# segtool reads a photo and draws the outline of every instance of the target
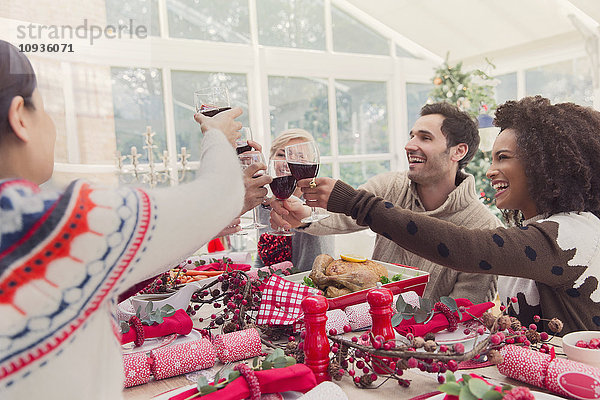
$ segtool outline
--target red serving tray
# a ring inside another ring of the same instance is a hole
[[[429,273],[412,267],[399,264],[394,264],[373,260],[385,266],[388,270],[388,274],[389,278],[399,273],[410,277],[408,278],[382,285],[382,286],[391,290],[394,295],[404,292],[410,291],[414,291],[420,296],[422,296],[429,280]],[[356,292],[334,298],[328,298],[329,309],[343,309],[349,306],[365,302],[367,293],[371,289],[367,289]],[[310,271],[300,273],[282,277],[296,283],[302,283],[305,276],[309,275]]]

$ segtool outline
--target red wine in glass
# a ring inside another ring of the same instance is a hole
[[[219,113],[228,110],[232,108],[230,107],[223,107],[211,108],[207,108],[203,110],[202,107],[206,107],[203,105],[201,108],[200,112],[204,115],[208,117],[213,117]]]
[[[317,176],[319,167],[319,164],[309,163],[288,162],[289,167],[293,177],[297,180],[308,178],[313,178]]]
[[[246,144],[238,147],[236,147],[236,151],[238,155],[248,151],[254,150],[253,149],[250,145]]]
[[[285,176],[274,177],[270,185],[271,190],[276,197],[281,200],[284,200],[290,197],[293,193],[296,187],[296,179],[290,175]]]

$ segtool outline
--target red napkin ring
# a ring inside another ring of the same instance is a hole
[[[260,384],[253,370],[245,364],[239,364],[234,367],[234,370],[238,370],[242,376],[246,381],[250,390],[250,400],[260,400],[261,396]]]
[[[136,333],[136,338],[135,336],[134,343],[135,347],[139,347],[140,346],[144,343],[145,339],[145,337],[143,325],[141,321],[138,317],[134,315],[129,320],[129,325],[133,328]]]

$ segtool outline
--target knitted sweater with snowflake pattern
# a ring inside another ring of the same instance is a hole
[[[62,193],[44,191],[32,183],[24,180],[0,180],[0,399],[118,399],[122,397],[124,375],[121,351],[113,310],[116,295],[133,284],[162,272],[196,250],[213,237],[240,212],[243,201],[243,181],[237,158],[232,147],[220,131],[208,131],[203,139],[200,166],[196,180],[190,183],[169,188],[151,190],[98,187],[82,181],[75,181]]]
[[[368,192],[356,189],[338,180],[332,192],[327,205],[328,210],[345,214],[352,217],[361,225],[367,225],[376,232],[388,238],[408,250],[441,265],[465,272],[474,272],[521,277],[534,280],[538,289],[543,318],[559,318],[565,323],[561,335],[576,330],[600,330],[600,219],[590,212],[556,214],[529,224],[525,227],[486,229],[469,229],[400,208]]]

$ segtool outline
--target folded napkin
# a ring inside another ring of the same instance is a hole
[[[438,312],[427,324],[419,324],[415,323],[414,318],[404,320],[397,326],[395,328],[400,334],[405,335],[408,333],[412,333],[416,336],[423,336],[430,332],[435,333],[443,330],[449,327],[448,321],[444,315]],[[474,305],[467,299],[460,299],[456,299],[457,306],[464,306],[468,312],[463,312],[459,322],[465,322],[474,318],[469,314],[479,317],[486,311],[494,306],[494,302],[487,302]],[[458,315],[455,311],[455,315],[458,319]]]
[[[301,305],[302,300],[310,294],[310,288],[305,285],[292,282],[273,274],[269,279],[264,287],[256,323],[260,325],[296,325],[303,316]]]
[[[190,333],[193,327],[193,323],[189,315],[183,309],[179,309],[170,317],[166,317],[161,324],[156,323],[150,326],[143,325],[144,335],[144,339],[166,336],[175,333],[182,335],[186,335]],[[131,327],[128,332],[124,333],[121,338],[121,344],[124,344],[135,341],[137,334],[134,328]]]
[[[535,386],[540,387],[569,398],[586,399],[600,399],[600,369],[589,365],[561,358],[556,358],[553,351],[549,354],[543,353],[519,346],[507,345],[500,350],[503,357],[503,362],[497,365],[499,372],[504,375]]]
[[[210,341],[206,339],[198,340],[172,344],[172,345],[156,349],[148,353],[142,352],[123,355],[124,370],[125,376],[124,387],[128,387],[148,383],[153,377],[158,380],[167,378],[202,369],[211,368],[215,363],[216,358],[214,349]]]
[[[262,371],[256,371],[255,374],[258,379],[261,393],[265,394],[270,393],[276,393],[288,391],[299,391],[304,393],[316,386],[316,379],[312,371],[304,364],[296,364],[288,367],[273,369]],[[210,394],[199,397],[203,400],[238,400],[247,398],[251,395],[247,382],[242,376],[227,385],[224,388]],[[169,400],[184,400],[198,392],[197,388],[193,388],[170,398]]]

